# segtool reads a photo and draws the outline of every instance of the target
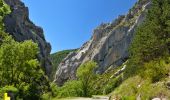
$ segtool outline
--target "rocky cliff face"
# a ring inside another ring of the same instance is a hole
[[[19,0],[3,0],[10,6],[12,13],[7,16],[6,16],[4,21],[6,32],[13,36],[13,38],[17,41],[32,40],[37,43],[40,49],[40,52],[38,56],[38,60],[41,62],[41,66],[45,69],[47,75],[49,75],[51,70],[51,61],[49,57],[51,50],[51,45],[47,42],[46,41],[43,32],[42,28],[39,27],[33,24],[29,19],[29,12],[27,7]]]
[[[81,64],[87,61],[92,60],[96,61],[98,63],[99,67],[96,71],[96,73],[101,73],[105,72],[108,68],[113,68],[119,66],[125,62],[128,58],[128,48],[132,40],[137,26],[141,24],[144,20],[145,18],[146,12],[150,5],[150,0],[140,0],[135,5],[129,12],[128,14],[124,16],[120,16],[114,21],[110,23],[104,24],[102,24],[94,30],[92,38],[79,49],[78,51],[70,53],[62,62],[59,66],[54,80],[58,85],[62,85],[66,80],[71,79],[75,79],[76,77],[76,71],[80,64]]]

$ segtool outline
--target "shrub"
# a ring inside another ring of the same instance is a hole
[[[0,89],[0,95],[1,93],[0,98],[3,98],[5,92],[6,93],[12,93],[14,97],[12,98],[16,98],[19,91],[18,89],[13,86],[6,86]]]
[[[94,69],[97,68],[97,63],[93,62],[94,61],[90,61],[88,62],[87,62],[81,65],[77,70],[77,75],[78,79],[81,83],[81,86],[83,91],[83,95],[84,97],[88,97],[92,95],[93,93],[93,91],[91,90],[94,84],[93,83],[94,80],[97,79],[97,75],[95,74]]]
[[[104,86],[103,85],[104,89],[103,89],[105,93],[105,94],[112,93],[110,92],[114,91],[115,88],[119,86],[122,82],[122,77],[120,75],[119,77],[112,79]]]
[[[72,80],[67,82],[60,88],[59,87],[59,92],[58,90],[57,94],[58,92],[57,97],[61,98],[64,97],[79,97],[83,96],[82,93],[82,91],[81,82],[76,80]]]
[[[144,73],[141,73],[141,77],[142,76],[147,79],[147,78],[151,79],[152,82],[156,82],[161,80],[163,78],[167,77],[168,74],[170,70],[170,59],[168,60],[167,58],[166,60],[162,59],[157,59],[159,60],[153,60],[149,62],[144,64]]]

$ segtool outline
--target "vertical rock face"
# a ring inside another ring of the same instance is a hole
[[[49,57],[51,50],[51,45],[47,42],[46,41],[43,32],[42,28],[39,27],[33,24],[29,19],[29,12],[27,7],[19,0],[3,0],[10,6],[12,13],[5,17],[4,21],[6,32],[13,36],[13,38],[17,41],[32,40],[37,43],[40,49],[40,52],[38,56],[38,60],[41,62],[41,66],[45,69],[47,75],[49,75],[51,70],[51,61]]]
[[[98,63],[99,67],[96,71],[96,73],[101,73],[105,72],[108,68],[113,68],[119,66],[126,61],[129,55],[128,54],[128,48],[131,43],[132,40],[135,32],[136,27],[143,22],[145,18],[146,12],[150,5],[150,0],[140,0],[139,2],[135,4],[135,5],[129,12],[126,16],[120,16],[114,21],[110,23],[104,24],[102,24],[94,30],[92,38],[81,47],[78,51],[70,53],[62,62],[59,66],[57,72],[56,71],[56,76],[54,80],[58,85],[62,85],[66,80],[71,79],[75,79],[76,77],[76,71],[80,64],[81,64],[87,61],[92,60],[96,61]]]

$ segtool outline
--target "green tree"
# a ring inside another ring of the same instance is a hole
[[[61,87],[60,87],[57,93],[58,93],[57,96],[57,97],[61,98],[62,97],[79,97],[83,96],[82,92],[81,81],[75,80],[71,80],[67,82]]]
[[[143,67],[144,67],[144,70],[142,74],[140,75],[142,76],[146,79],[150,79],[152,82],[156,82],[159,81],[164,78],[167,77],[167,76],[170,71],[170,57],[166,59],[159,59],[152,61],[148,62],[150,63],[145,63]]]
[[[1,41],[3,37],[7,35],[4,31],[4,25],[3,20],[6,15],[10,13],[10,7],[6,4],[5,3],[3,0],[0,0],[0,43],[1,45]]]
[[[10,7],[6,4],[5,3],[3,0],[0,0],[0,29],[1,33],[4,29],[4,27],[3,20],[6,15],[10,13]]]
[[[92,94],[90,90],[92,89],[93,85],[92,83],[94,82],[91,82],[97,78],[97,74],[95,74],[94,69],[97,68],[97,63],[93,62],[94,61],[90,61],[88,62],[87,62],[81,65],[77,70],[77,74],[78,80],[80,80],[82,87],[83,92],[83,96],[86,97],[91,96],[91,94]]]
[[[30,40],[23,42],[17,42],[10,36],[5,36],[2,42],[0,49],[0,80],[3,80],[0,84],[2,87],[6,85],[13,86],[19,89],[22,97],[29,98],[38,98],[43,91],[45,83],[44,83],[46,79],[45,78],[44,73],[41,68],[38,61],[37,61],[36,57],[38,53],[38,45]]]

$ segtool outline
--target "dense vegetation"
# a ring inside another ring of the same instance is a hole
[[[31,41],[25,41],[21,43],[14,41],[11,36],[5,36],[2,42],[0,49],[0,67],[1,71],[0,76],[0,80],[3,80],[0,84],[1,87],[12,86],[18,89],[18,93],[19,97],[26,99],[38,99],[42,93],[49,89],[44,85],[47,85],[48,87],[47,79],[44,74],[43,70],[41,68],[39,63],[36,58],[36,56],[38,52],[38,48],[37,44],[36,44]]]
[[[50,78],[51,76],[51,79],[53,79],[56,71],[59,65],[66,56],[71,52],[73,52],[77,50],[78,49],[73,49],[69,50],[65,50],[61,51],[51,54],[52,66],[52,70]]]

